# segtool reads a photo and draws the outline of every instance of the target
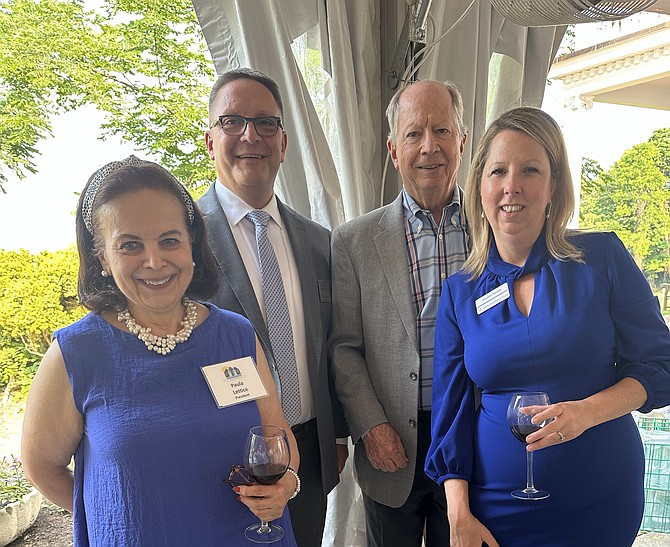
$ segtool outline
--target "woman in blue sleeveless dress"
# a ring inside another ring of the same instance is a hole
[[[445,282],[437,318],[433,391],[432,442],[426,462],[426,474],[445,487],[453,545],[461,547],[630,547],[638,531],[643,513],[644,457],[640,437],[630,412],[638,408],[643,413],[670,403],[670,335],[648,283],[619,239],[612,233],[568,233],[565,228],[575,206],[564,140],[555,121],[539,109],[523,107],[507,111],[486,130],[469,173],[466,207],[472,231],[473,251],[463,270]],[[534,452],[535,485],[551,495],[543,500],[519,500],[510,493],[526,486],[526,447],[512,435],[505,417],[513,392],[547,391],[551,404],[533,418],[534,423],[549,422],[527,438],[529,450]],[[475,385],[481,392],[481,405],[475,405]]]
[[[92,176],[82,194],[77,213],[77,237],[80,256],[79,300],[93,311],[78,322],[57,331],[31,386],[24,422],[22,457],[28,477],[48,499],[74,513],[74,546],[240,546],[253,544],[244,537],[245,528],[262,520],[280,524],[286,535],[274,545],[292,547],[296,545],[285,503],[300,490],[297,473],[299,458],[294,438],[283,416],[269,370],[250,323],[241,316],[192,299],[208,297],[216,288],[216,275],[201,216],[184,187],[163,167],[132,157],[108,164]],[[249,428],[262,424],[279,426],[286,430],[291,452],[291,470],[274,485],[234,486],[226,483],[233,465],[241,465]],[[252,357],[269,396],[219,408],[201,367],[245,357]],[[74,455],[74,470],[68,467]]]

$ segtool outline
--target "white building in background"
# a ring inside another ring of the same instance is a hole
[[[559,56],[553,64],[548,78],[562,81],[563,89],[568,101],[566,105],[574,110],[581,107],[592,108],[594,101],[599,102],[657,109],[670,110],[670,16],[667,21],[653,26],[636,30],[629,34],[622,35],[568,54]],[[659,16],[652,16],[655,20]]]
[[[626,149],[647,140],[656,129],[670,126],[670,17],[667,13],[641,13],[620,21],[604,23],[580,24],[573,26],[574,36],[565,35],[564,43],[571,42],[575,51],[558,56],[551,68],[543,106],[562,126],[570,155],[572,176],[578,186],[582,159],[587,157],[598,161],[604,169],[610,168]]]

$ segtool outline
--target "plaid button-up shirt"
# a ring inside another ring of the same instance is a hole
[[[435,222],[433,216],[429,211],[421,209],[403,187],[403,199],[406,241],[408,254],[409,270],[416,313],[416,325],[420,359],[419,386],[419,410],[431,410],[431,396],[433,373],[434,339],[436,316],[443,283],[447,277],[461,268],[467,256],[469,245],[469,238],[467,225],[461,206],[463,191],[457,186],[451,203],[444,207],[439,227]]]

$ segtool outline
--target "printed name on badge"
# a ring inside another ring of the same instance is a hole
[[[203,373],[212,394],[218,407],[222,408],[236,404],[261,398],[267,396],[268,394],[258,373],[254,360],[250,356],[234,360],[201,367]]]
[[[510,297],[510,293],[508,283],[506,282],[488,293],[477,299],[475,302],[477,314],[479,315],[501,302]]]

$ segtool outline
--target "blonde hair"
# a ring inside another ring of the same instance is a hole
[[[575,205],[573,183],[570,172],[567,151],[561,129],[553,118],[538,108],[524,106],[510,109],[502,114],[490,124],[480,141],[470,167],[467,179],[465,209],[471,231],[472,250],[464,265],[463,269],[475,278],[481,275],[488,261],[490,245],[494,236],[490,225],[484,214],[481,198],[481,184],[484,167],[488,159],[492,142],[500,132],[508,130],[524,133],[544,147],[550,163],[551,176],[555,186],[546,221],[546,245],[551,256],[559,260],[583,262],[582,252],[567,239],[567,225],[574,212]]]

